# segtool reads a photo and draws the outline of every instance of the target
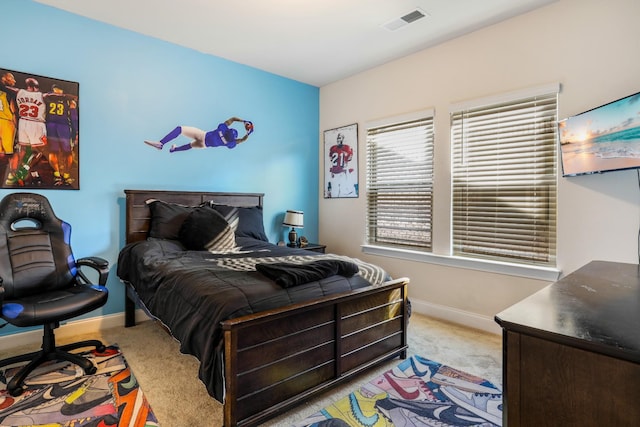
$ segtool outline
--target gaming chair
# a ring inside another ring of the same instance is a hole
[[[59,327],[60,322],[89,312],[104,305],[108,297],[106,285],[108,274],[108,262],[102,258],[90,257],[75,260],[70,245],[71,226],[56,216],[47,198],[41,195],[30,193],[12,193],[0,200],[0,302],[2,309],[0,317],[10,324],[20,327],[43,325],[44,329],[42,348],[36,352],[0,360],[0,367],[30,361],[16,373],[7,384],[7,389],[11,395],[18,396],[24,391],[26,377],[36,368],[46,361],[58,360],[69,361],[81,367],[87,375],[96,373],[96,367],[86,358],[67,351],[87,347],[95,347],[102,352],[105,346],[99,340],[90,340],[56,347],[54,329]],[[97,272],[98,284],[93,284],[80,269],[87,266]]]

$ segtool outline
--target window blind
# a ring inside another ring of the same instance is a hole
[[[540,265],[555,266],[556,252],[556,155],[557,91],[477,107],[470,107],[451,112],[452,170],[452,251],[454,255]]]
[[[424,250],[431,250],[432,232],[433,153],[433,114],[429,116],[401,122],[367,128],[367,243]]]

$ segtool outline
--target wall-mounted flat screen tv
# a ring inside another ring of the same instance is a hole
[[[635,168],[640,168],[640,92],[631,95],[565,119],[558,122],[558,126],[563,176],[569,176],[598,173]]]

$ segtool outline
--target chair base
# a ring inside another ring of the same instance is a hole
[[[58,326],[55,324],[46,324],[44,332],[42,349],[38,351],[9,358],[0,361],[0,367],[9,365],[20,362],[31,361],[18,371],[7,384],[7,390],[11,396],[19,396],[24,390],[24,381],[31,372],[45,362],[55,360],[64,361],[68,361],[81,367],[88,376],[98,371],[96,367],[91,361],[86,358],[76,354],[71,353],[68,351],[88,347],[95,347],[99,352],[104,351],[105,347],[101,341],[97,340],[88,340],[69,344],[56,347],[53,329]]]

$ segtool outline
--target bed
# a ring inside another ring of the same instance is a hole
[[[119,255],[118,275],[126,287],[125,327],[135,326],[135,308],[140,308],[162,323],[179,342],[181,351],[196,356],[200,362],[199,375],[210,395],[224,404],[224,427],[256,425],[331,387],[394,357],[406,358],[408,309],[406,278],[391,279],[382,269],[355,259],[275,245],[267,241],[262,222],[263,194],[251,193],[141,190],[126,190],[126,242]],[[212,208],[225,220],[215,227],[226,227],[224,232],[218,232],[216,245],[202,248],[200,240],[209,241],[207,226],[219,221]],[[176,229],[176,217],[182,225]]]

